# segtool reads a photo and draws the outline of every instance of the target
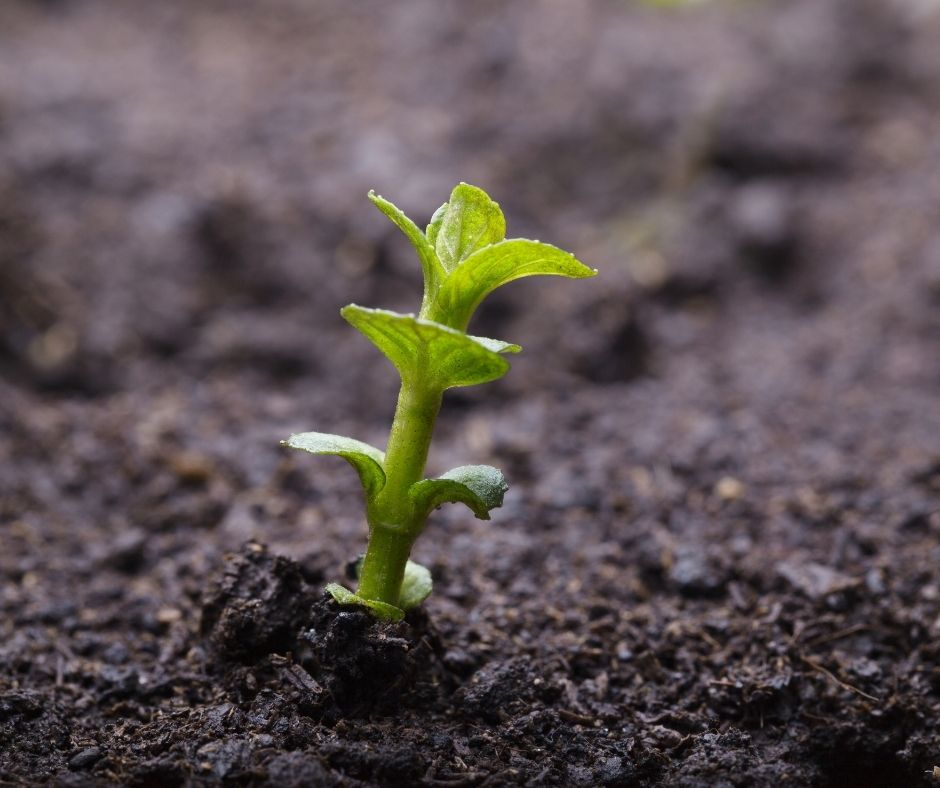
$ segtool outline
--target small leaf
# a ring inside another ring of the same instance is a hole
[[[358,604],[359,599],[356,594],[340,584],[334,583],[330,583],[325,588],[326,592],[332,596],[336,602],[342,605],[354,604]]]
[[[459,386],[467,386],[492,381],[504,375],[509,370],[509,363],[491,347],[496,340],[480,341],[452,328],[410,315],[404,315],[389,311],[350,305],[341,310],[342,316],[375,344],[395,365],[404,380],[422,380],[424,385],[434,384],[444,389]],[[511,346],[505,343],[498,343],[506,353]]]
[[[437,478],[423,480],[413,484],[409,490],[409,496],[418,510],[428,512],[444,503],[465,503],[478,519],[486,520],[490,519],[489,511],[502,505],[505,493],[508,489],[508,485],[501,471],[491,466],[483,465],[471,465],[457,467]]]
[[[438,258],[446,270],[451,273],[464,260],[476,251],[503,239],[506,231],[505,219],[499,205],[488,196],[483,190],[465,183],[460,183],[453,190],[448,203],[436,212],[428,229],[428,240],[433,243]]]
[[[473,313],[483,298],[498,287],[520,278],[535,275],[552,275],[573,278],[584,278],[596,275],[597,271],[584,265],[571,254],[551,245],[525,239],[510,239],[493,244],[472,254],[442,282],[429,316],[433,320],[461,330],[465,329]]]
[[[410,610],[420,605],[432,592],[433,584],[430,571],[425,567],[410,560],[407,562],[399,599],[399,606],[405,610]]]
[[[367,494],[371,497],[378,493],[385,485],[384,456],[383,452],[368,444],[357,440],[341,436],[316,432],[307,432],[291,435],[287,440],[280,442],[285,446],[306,451],[318,455],[333,455],[343,457],[354,467]]]
[[[325,589],[339,605],[356,605],[368,608],[379,620],[392,621],[401,621],[404,617],[404,609],[375,600],[369,600],[361,597],[338,583],[329,583]]]
[[[421,262],[424,275],[426,291],[433,293],[446,274],[445,270],[437,256],[433,245],[414,222],[392,203],[370,190],[369,198],[406,236],[415,248]]]

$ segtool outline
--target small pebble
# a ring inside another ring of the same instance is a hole
[[[81,770],[90,767],[100,759],[102,755],[101,747],[93,746],[80,751],[71,757],[68,763],[69,768],[75,770]]]
[[[730,501],[740,499],[743,495],[745,491],[745,485],[737,479],[729,476],[725,476],[719,480],[715,488],[716,495],[723,500]]]

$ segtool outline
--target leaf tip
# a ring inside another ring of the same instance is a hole
[[[570,254],[571,261],[575,264],[577,270],[567,274],[571,278],[591,278],[595,276],[599,273],[598,269],[586,265],[573,254]]]

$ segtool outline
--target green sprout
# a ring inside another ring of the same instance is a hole
[[[486,465],[463,465],[432,479],[423,478],[433,429],[445,389],[486,383],[502,377],[510,367],[503,355],[521,351],[518,345],[465,333],[475,309],[495,288],[522,277],[542,274],[584,279],[597,273],[555,246],[526,239],[505,239],[505,220],[498,204],[479,188],[462,183],[454,188],[448,201],[435,212],[424,234],[397,206],[370,191],[369,199],[404,233],[416,249],[424,274],[424,294],[418,315],[348,305],[340,311],[343,317],[363,334],[393,363],[403,381],[385,453],[359,440],[315,431],[293,435],[282,444],[315,454],[341,456],[356,469],[365,492],[369,539],[366,554],[358,565],[358,587],[355,593],[334,582],[326,589],[340,605],[362,605],[382,620],[399,620],[431,594],[431,572],[408,559],[413,545],[422,531],[430,511],[447,502],[464,502],[478,519],[490,519],[490,510],[501,506],[508,486],[500,470]]]

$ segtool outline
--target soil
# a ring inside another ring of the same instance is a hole
[[[932,0],[786,0],[659,9],[632,2],[405,2],[5,0],[0,7],[0,777],[3,785],[861,786],[928,786],[940,755],[940,182],[940,11]],[[482,185],[502,202],[512,234],[551,240],[602,271],[594,281],[523,281],[499,291],[476,317],[475,332],[519,342],[527,349],[499,383],[449,393],[430,460],[431,472],[470,462],[501,466],[513,487],[490,523],[453,506],[436,513],[414,556],[433,570],[436,590],[422,609],[394,626],[337,606],[321,592],[365,546],[358,481],[343,461],[288,454],[277,442],[292,432],[317,428],[383,444],[396,393],[395,373],[337,314],[346,302],[412,311],[421,279],[406,243],[364,199],[372,187],[423,221],[460,179]]]

